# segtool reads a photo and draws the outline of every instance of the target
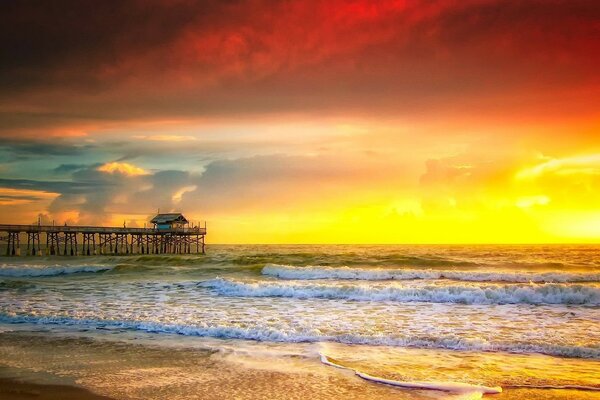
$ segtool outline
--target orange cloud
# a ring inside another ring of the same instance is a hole
[[[60,195],[57,193],[53,193],[40,190],[14,189],[12,188],[0,188],[0,206],[10,205],[25,204],[32,203],[44,200],[52,199]]]
[[[181,202],[183,195],[186,193],[195,191],[197,189],[197,185],[190,185],[184,187],[177,191],[172,195],[172,199],[173,203],[177,204]]]
[[[135,138],[137,139],[141,139],[160,142],[177,142],[194,141],[197,139],[193,136],[189,135],[136,135]]]

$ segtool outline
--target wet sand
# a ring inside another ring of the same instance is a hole
[[[64,385],[39,384],[26,382],[16,379],[4,378],[0,378],[0,397],[4,400],[29,400],[33,399],[40,400],[112,400],[109,397],[97,395],[85,389],[74,386]]]

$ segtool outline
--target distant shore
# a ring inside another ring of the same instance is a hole
[[[40,400],[112,400],[111,398],[104,396],[97,395],[83,388],[67,385],[41,384],[26,382],[21,380],[8,378],[0,378],[0,398],[7,400],[29,400],[33,399]]]

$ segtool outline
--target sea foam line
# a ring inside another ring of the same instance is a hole
[[[404,388],[434,390],[443,391],[467,395],[469,399],[481,398],[485,394],[496,394],[502,392],[502,388],[498,386],[494,387],[483,386],[457,382],[431,382],[409,381],[402,381],[387,379],[371,375],[352,368],[347,367],[332,361],[323,353],[319,353],[320,359],[323,364],[334,367],[351,371],[361,378],[370,381]]]
[[[7,277],[38,277],[53,276],[80,273],[90,273],[107,271],[113,269],[115,266],[99,265],[93,265],[71,266],[66,265],[60,266],[56,265],[54,266],[20,266],[0,267],[0,276]]]
[[[284,297],[305,299],[310,298],[338,299],[364,301],[428,302],[435,303],[484,304],[563,304],[600,305],[600,287],[563,284],[497,285],[481,286],[450,285],[440,286],[433,285],[417,287],[390,285],[365,285],[351,284],[345,285],[317,282],[313,283],[299,282],[261,281],[248,282],[217,277],[217,278],[201,282],[198,286],[213,289],[218,295],[248,297]]]
[[[343,333],[330,335],[318,333],[308,327],[306,331],[299,330],[284,331],[265,326],[260,326],[244,328],[236,326],[207,325],[188,325],[164,323],[154,321],[126,320],[84,319],[64,316],[0,313],[0,323],[13,324],[55,325],[63,327],[82,326],[88,328],[103,329],[101,328],[134,330],[159,334],[177,334],[186,336],[209,337],[223,339],[234,339],[288,343],[307,343],[330,342],[347,344],[453,350],[462,351],[503,352],[525,354],[535,353],[561,357],[578,358],[600,359],[600,348],[551,344],[505,343],[496,343],[484,341],[463,340],[458,337],[393,337],[347,334]]]
[[[519,272],[461,271],[452,270],[412,269],[366,268],[335,267],[321,266],[299,266],[272,264],[267,264],[262,270],[262,274],[284,279],[308,280],[323,279],[356,280],[403,280],[426,279],[447,279],[465,281],[496,282],[505,282],[526,283],[531,282],[540,283],[595,282],[600,282],[600,273],[576,273],[554,272],[535,273]]]
[[[504,387],[508,388],[519,389],[523,388],[530,389],[539,389],[560,390],[569,390],[592,391],[600,391],[600,387],[589,386],[583,385],[509,385]]]

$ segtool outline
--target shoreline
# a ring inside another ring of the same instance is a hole
[[[577,359],[559,359],[550,356],[495,353],[460,353],[429,349],[379,349],[327,343],[318,346],[320,360],[314,357],[315,345],[258,343],[239,340],[215,340],[123,332],[107,336],[96,332],[34,332],[26,330],[0,333],[0,358],[7,361],[0,364],[0,399],[13,400],[37,399],[44,400],[115,400],[121,398],[143,398],[159,400],[165,397],[183,400],[191,399],[268,398],[283,400],[290,391],[300,398],[370,398],[402,400],[425,400],[445,391],[439,389],[441,384],[454,389],[473,388],[473,394],[485,395],[486,386],[498,386],[504,389],[494,388],[493,398],[510,400],[522,398],[596,400],[598,392],[581,389],[595,384],[591,368],[600,363]],[[535,382],[524,382],[512,376],[526,376],[518,366],[527,365],[527,372],[535,371],[543,375],[550,362],[554,369]],[[572,374],[579,382],[568,379],[555,380],[556,375]],[[376,362],[384,353],[392,368]],[[478,365],[486,365],[488,373],[482,373]],[[432,366],[443,368],[432,375]],[[339,366],[354,373],[341,371]]]
[[[84,388],[72,385],[58,384],[46,384],[34,383],[15,378],[8,378],[2,377],[0,380],[0,398],[7,400],[29,400],[33,399],[44,400],[116,400],[114,398],[98,395]]]

